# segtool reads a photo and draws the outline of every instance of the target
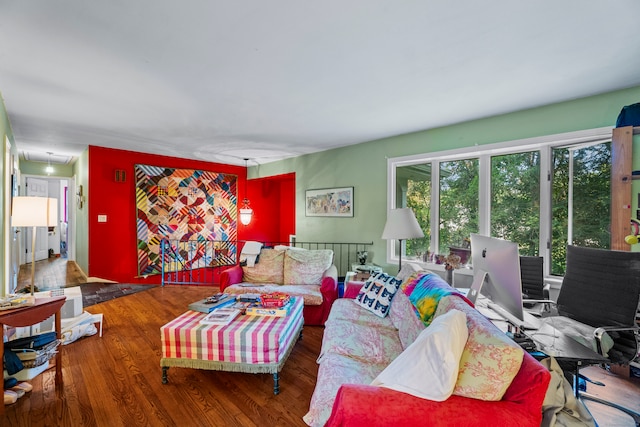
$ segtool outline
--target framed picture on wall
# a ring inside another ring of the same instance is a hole
[[[325,217],[354,217],[354,187],[342,187],[340,188],[318,189],[306,190],[305,197],[305,212],[306,216]]]

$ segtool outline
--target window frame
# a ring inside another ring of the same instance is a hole
[[[456,149],[389,158],[387,160],[387,211],[396,208],[396,168],[420,164],[431,163],[431,197],[430,250],[438,254],[439,230],[438,224],[440,215],[438,203],[432,203],[439,199],[439,186],[432,183],[439,183],[440,162],[477,158],[479,162],[479,233],[486,235],[490,234],[491,156],[513,154],[534,151],[540,151],[540,255],[544,258],[546,278],[550,275],[552,212],[551,199],[552,195],[551,180],[552,152],[553,148],[568,147],[578,148],[612,141],[613,126],[592,129],[479,145]],[[396,250],[397,244],[395,240],[386,240],[386,264],[396,264],[400,261]],[[432,269],[436,264],[420,262]]]

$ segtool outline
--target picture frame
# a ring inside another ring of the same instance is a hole
[[[309,217],[354,217],[354,187],[336,187],[338,188],[314,189],[305,190],[305,215]]]

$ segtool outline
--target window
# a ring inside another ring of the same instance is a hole
[[[564,275],[567,241],[579,246],[609,249],[611,238],[609,230],[610,216],[611,143],[607,142],[594,145],[557,148],[553,150],[552,218],[551,249],[551,274]]]
[[[485,234],[518,242],[521,255],[544,256],[548,273],[563,275],[567,241],[582,246],[609,248],[611,152],[611,128],[603,128],[567,134],[494,144],[466,149],[389,159],[390,192],[389,208],[411,207],[425,234],[424,238],[405,241],[402,249],[389,241],[388,263],[397,262],[400,249],[404,259],[433,261],[432,254],[448,255],[451,247],[466,246],[471,233]]]
[[[518,242],[520,255],[535,256],[539,255],[540,229],[540,151],[535,151],[521,153],[509,154],[491,157],[491,201],[490,210],[491,236]]]
[[[440,169],[439,196],[439,243],[440,253],[448,252],[449,247],[462,247],[469,238],[470,233],[478,233],[479,177],[479,159],[473,158],[443,162],[439,164]]]
[[[427,261],[430,242],[430,231],[429,227],[430,221],[431,189],[431,164],[418,164],[414,165],[399,167],[396,172],[398,178],[396,182],[400,185],[398,193],[399,198],[396,203],[396,206],[412,208],[417,219],[422,228],[425,235],[423,238],[404,241],[405,246],[403,256],[409,259]]]

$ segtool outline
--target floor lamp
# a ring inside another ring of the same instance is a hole
[[[424,237],[423,231],[418,223],[412,208],[389,209],[386,223],[382,235],[382,239],[389,240],[398,240],[400,244],[399,251],[399,272],[402,266],[402,241],[408,239],[420,238]]]
[[[42,197],[20,196],[12,198],[12,208],[11,225],[14,227],[32,227],[31,268],[31,285],[30,292],[32,296],[34,295],[35,275],[36,228],[42,226],[49,227],[53,227],[57,226],[58,210],[57,205],[57,199]]]

